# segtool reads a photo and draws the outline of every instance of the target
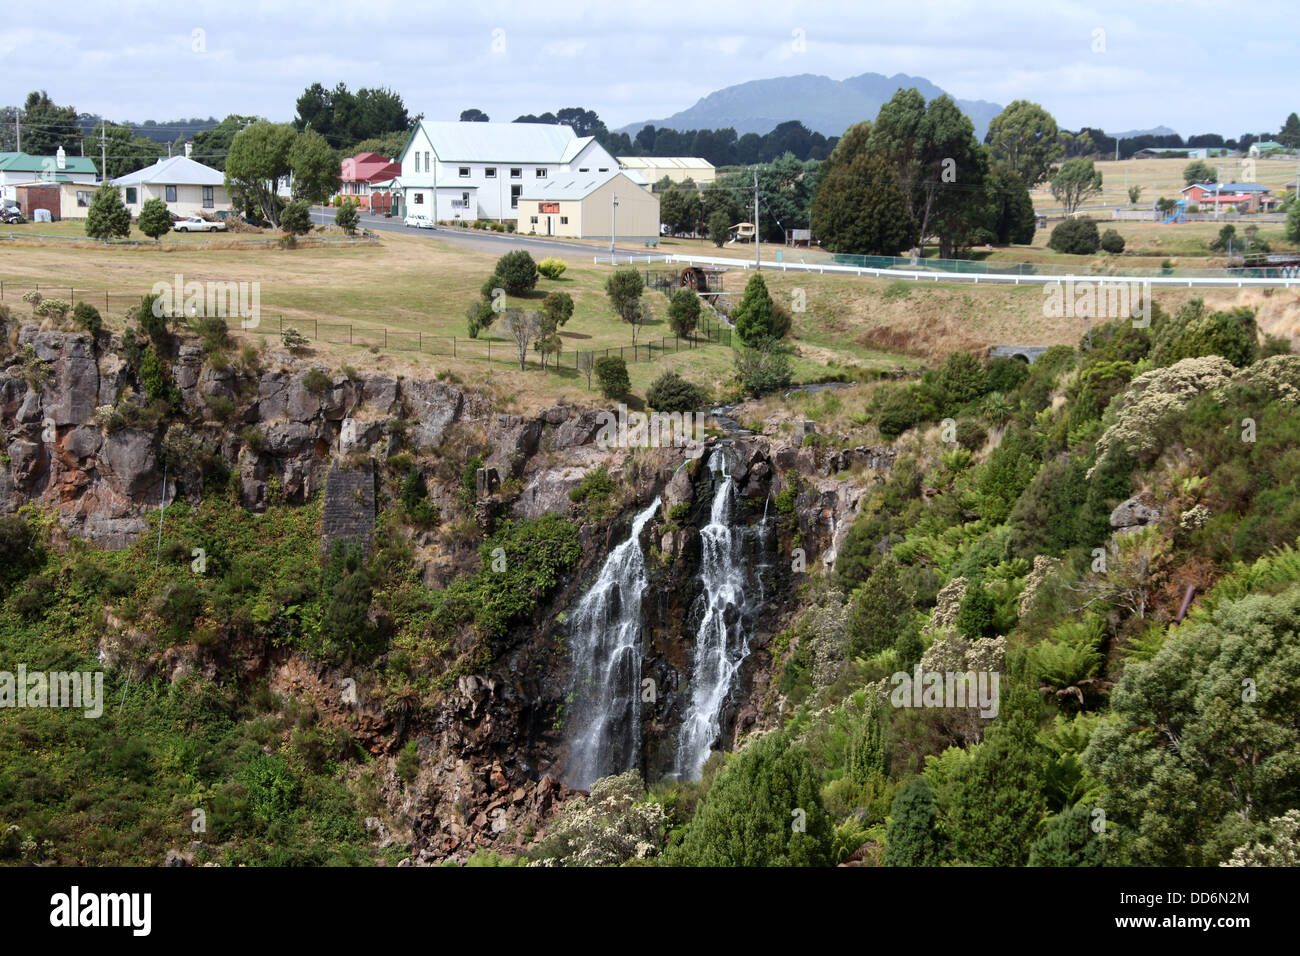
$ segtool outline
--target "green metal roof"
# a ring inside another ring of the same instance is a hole
[[[86,173],[97,176],[98,171],[92,159],[88,157],[65,156],[63,168],[58,169],[56,156],[36,156],[20,152],[0,153],[0,171],[25,172],[41,172],[48,168],[63,173]]]

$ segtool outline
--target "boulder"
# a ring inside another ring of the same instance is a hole
[[[388,424],[386,420],[361,421],[351,418],[344,418],[341,423],[339,437],[339,454],[346,455],[355,450],[368,451],[383,437]]]
[[[85,460],[94,456],[99,450],[103,443],[103,437],[99,429],[94,426],[80,426],[70,431],[63,441],[64,451],[70,456],[78,460]]]
[[[113,432],[105,438],[100,453],[100,462],[105,475],[113,489],[129,499],[137,499],[147,494],[160,482],[161,476],[153,446],[153,435],[140,430],[131,428],[124,428]]]
[[[271,372],[263,375],[258,382],[258,415],[261,420],[266,421],[282,417],[286,414],[290,376],[284,372]]]
[[[1160,519],[1164,515],[1161,511],[1142,502],[1140,496],[1134,496],[1119,504],[1112,512],[1110,518],[1110,526],[1115,529],[1127,529],[1143,527]]]
[[[463,393],[458,389],[445,383],[422,380],[403,380],[401,391],[408,417],[414,423],[408,433],[408,442],[413,448],[435,445],[439,442],[445,429],[458,419],[464,400]]]
[[[303,380],[303,373],[292,380],[288,387],[287,391],[285,415],[292,420],[300,422],[307,422],[316,419],[322,411],[322,396],[308,389]]]
[[[371,375],[366,378],[362,385],[362,402],[380,412],[386,414],[390,413],[397,400],[397,379],[382,375]]]
[[[586,411],[568,418],[562,422],[556,430],[552,440],[554,447],[558,450],[579,446],[587,444],[593,440],[599,427],[597,413],[590,411]]]
[[[265,451],[276,456],[294,455],[300,453],[314,441],[315,433],[311,427],[299,421],[283,421],[270,424],[266,429]]]
[[[81,424],[90,420],[94,412],[99,392],[99,373],[95,358],[93,338],[87,333],[69,333],[50,331],[32,333],[34,326],[23,326],[19,341],[20,346],[31,344],[38,358],[51,363],[52,381],[41,392],[42,417],[52,420],[57,425]]]

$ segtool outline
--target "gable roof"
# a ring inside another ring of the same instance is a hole
[[[72,156],[65,156],[63,168],[57,167],[57,156],[38,156],[20,152],[0,152],[0,171],[11,172],[40,172],[48,168],[60,173],[97,175],[98,171],[92,159],[88,157]]]
[[[441,162],[501,162],[562,163],[577,140],[582,143],[571,155],[576,155],[592,138],[579,139],[570,127],[556,124],[422,121],[420,125]]]
[[[674,168],[687,169],[713,169],[714,165],[705,159],[698,157],[642,157],[620,156],[618,162],[627,168],[646,169]]]
[[[628,179],[626,172],[616,169],[603,173],[587,173],[554,178],[545,182],[526,187],[521,196],[521,200],[533,199],[552,200],[576,200],[584,198],[613,179],[618,178]],[[637,193],[646,191],[637,186]]]
[[[1197,187],[1208,192],[1245,193],[1269,193],[1269,188],[1256,183],[1194,183],[1182,188],[1181,193]]]
[[[156,163],[113,180],[114,184],[124,186],[149,184],[215,186],[224,184],[224,174],[184,156],[176,156],[168,159],[161,159]]]
[[[369,152],[363,152],[342,162],[343,181],[372,182],[390,179],[401,172],[400,163],[392,162],[382,156]],[[348,178],[348,162],[351,162],[352,178]]]

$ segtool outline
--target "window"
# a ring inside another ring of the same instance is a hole
[[[88,191],[77,191],[76,195],[78,207],[89,207],[91,200],[91,193]]]
[[[531,216],[530,219],[530,223],[535,225],[538,221],[538,217],[536,216]]]
[[[510,177],[513,179],[517,179],[522,177],[522,168],[518,167],[512,167],[510,170]]]
[[[563,226],[568,224],[568,216],[560,216],[560,222]]]
[[[424,168],[426,173],[431,172],[430,159],[430,154],[427,150],[424,153]]]
[[[133,204],[137,203],[137,189],[134,187],[126,187],[126,197],[125,202],[128,204]]]
[[[417,205],[423,205],[424,201],[424,194],[419,192],[414,194],[414,203]]]
[[[202,201],[203,208],[213,208],[215,204],[214,199],[214,187],[210,186],[203,186]]]
[[[517,208],[522,189],[521,185],[512,185],[511,190],[511,208]]]
[[[496,167],[486,167],[484,171],[485,178],[496,178],[497,172]]]
[[[167,185],[165,188],[165,202],[177,202],[177,187],[174,185]]]
[[[542,179],[547,177],[547,170],[544,168],[537,168],[535,171],[535,175],[537,179]]]
[[[608,167],[600,167],[599,170],[601,173],[609,171]]]
[[[458,174],[460,178],[470,178],[470,167],[462,167],[464,166],[458,168]]]
[[[589,167],[582,167],[578,169],[580,173],[588,173],[590,169]]]

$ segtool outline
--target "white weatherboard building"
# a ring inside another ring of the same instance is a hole
[[[563,174],[606,175],[619,170],[619,163],[591,137],[578,137],[569,126],[523,123],[422,122],[413,132],[399,160],[402,171],[396,183],[402,198],[401,215],[423,215],[436,220],[516,220],[521,196]]]
[[[113,184],[121,190],[124,203],[133,217],[138,217],[144,202],[156,198],[164,200],[169,211],[184,217],[209,214],[230,208],[230,198],[225,187],[223,173],[184,156],[158,160],[155,164],[113,180]]]

